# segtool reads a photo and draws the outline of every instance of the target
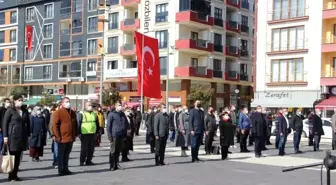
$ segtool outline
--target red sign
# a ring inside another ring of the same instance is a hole
[[[64,89],[58,89],[60,95],[64,95]]]
[[[26,34],[27,44],[27,48],[29,52],[32,50],[32,46],[33,32],[33,27],[31,25],[27,25],[26,28]]]
[[[100,87],[95,87],[94,92],[95,93],[97,94],[100,93]]]

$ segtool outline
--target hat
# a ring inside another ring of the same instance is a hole
[[[13,98],[14,102],[15,101],[19,99],[22,98],[22,95],[14,95]]]

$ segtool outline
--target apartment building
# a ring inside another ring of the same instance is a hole
[[[253,35],[253,18],[254,2],[250,0],[214,0],[210,1],[200,0],[181,0],[177,1],[159,0],[72,0],[51,1],[36,0],[32,1],[13,2],[7,1],[0,3],[0,43],[2,37],[4,44],[0,44],[0,64],[2,77],[1,84],[4,90],[17,85],[29,87],[30,96],[38,99],[43,91],[50,92],[55,95],[66,95],[76,100],[76,104],[92,99],[97,99],[101,70],[103,70],[104,87],[111,86],[116,88],[120,91],[124,101],[130,104],[139,104],[140,97],[136,93],[138,87],[136,53],[134,39],[134,32],[138,31],[159,39],[162,91],[162,100],[147,99],[147,104],[156,104],[166,99],[165,95],[167,79],[169,77],[169,95],[168,99],[170,104],[185,104],[191,87],[200,84],[216,89],[216,95],[212,100],[212,105],[218,108],[231,103],[246,104],[251,100]],[[25,25],[33,25],[33,50],[28,53],[25,33]],[[9,30],[3,33],[9,36],[15,35],[15,41],[1,35],[1,30]]]
[[[271,108],[278,108],[282,106],[287,106],[291,108],[312,108],[315,100],[320,99],[321,85],[321,54],[322,14],[323,2],[312,0],[269,0],[258,4],[256,11],[256,33],[257,37],[256,42],[255,69],[255,91],[252,106],[262,105]]]

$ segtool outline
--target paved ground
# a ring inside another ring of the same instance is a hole
[[[18,183],[14,182],[8,183],[5,175],[0,175],[0,183],[7,184],[42,185],[66,184],[77,185],[89,184],[110,185],[149,185],[153,184],[168,185],[184,185],[188,184],[199,185],[222,184],[255,185],[281,185],[285,184],[306,185],[316,185],[320,184],[320,173],[318,168],[315,168],[285,173],[281,172],[282,167],[287,166],[308,164],[318,162],[323,158],[326,152],[312,152],[312,149],[306,146],[307,142],[302,141],[302,150],[307,152],[300,155],[292,155],[292,140],[286,149],[289,156],[281,157],[276,156],[277,151],[271,145],[268,151],[264,152],[268,157],[258,159],[254,158],[254,154],[242,154],[238,153],[238,149],[231,149],[234,154],[230,155],[230,159],[226,161],[219,160],[220,156],[200,156],[205,161],[201,163],[192,164],[189,157],[183,158],[179,157],[180,153],[180,149],[173,147],[171,143],[167,148],[166,161],[169,165],[162,167],[155,167],[154,162],[153,155],[149,153],[148,145],[144,144],[144,136],[136,137],[135,144],[135,151],[131,153],[130,158],[135,160],[128,163],[121,163],[125,170],[112,172],[108,170],[108,142],[104,136],[103,146],[96,149],[94,161],[97,165],[90,167],[82,167],[78,166],[79,150],[79,143],[76,143],[71,154],[70,168],[75,174],[71,176],[61,177],[57,177],[57,170],[51,167],[52,159],[52,154],[49,146],[45,150],[45,155],[42,162],[36,163],[32,163],[29,157],[25,154],[19,175],[26,181]],[[327,142],[321,144],[321,149],[329,149],[331,144]],[[336,172],[331,175],[335,176]]]

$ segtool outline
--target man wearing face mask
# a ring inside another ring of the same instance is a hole
[[[199,148],[200,146],[202,141],[202,137],[204,132],[204,114],[202,110],[201,109],[201,104],[200,100],[196,100],[194,104],[195,106],[189,113],[189,118],[191,137],[191,146],[192,162],[198,162],[201,160],[198,158]]]
[[[324,135],[323,124],[322,125],[321,113],[320,109],[316,108],[315,111],[315,113],[312,118],[312,126],[313,124],[312,132],[314,136],[314,151],[319,151],[319,147],[321,136]]]
[[[133,149],[132,147],[133,143],[134,125],[132,114],[130,109],[128,108],[126,108],[124,112],[127,120],[126,128],[127,126],[127,132],[126,137],[124,141],[124,144],[122,152],[122,161],[125,162],[133,161],[128,158],[129,150]]]
[[[169,134],[169,115],[167,114],[167,110],[165,104],[161,104],[160,107],[161,112],[157,113],[154,118],[154,133],[156,141],[155,142],[155,149],[156,147],[155,156],[155,165],[157,166],[161,165],[161,166],[165,165],[164,161],[165,157],[165,153],[166,145]]]
[[[70,99],[68,97],[64,97],[61,102],[62,106],[58,110],[53,113],[52,122],[52,127],[54,136],[58,146],[58,170],[59,176],[69,175],[73,173],[68,169],[68,165],[70,154],[72,150],[73,143],[74,143],[78,134],[78,128],[76,112],[71,109]]]
[[[86,102],[84,111],[77,114],[79,137],[81,141],[80,163],[80,167],[86,165],[91,166],[95,164],[92,161],[93,156],[95,147],[97,134],[99,133],[99,122],[98,118],[96,114],[93,110],[92,103],[90,102]]]
[[[291,126],[293,130],[294,134],[293,139],[294,145],[294,149],[296,154],[302,153],[299,149],[300,142],[301,140],[301,136],[303,129],[303,120],[304,118],[302,114],[302,110],[301,109],[297,109],[296,111],[296,115],[293,116],[291,120]]]
[[[96,146],[99,147],[101,142],[101,136],[104,135],[105,123],[105,118],[104,114],[100,105],[97,108],[97,110],[95,112],[97,116],[99,125],[99,133],[97,137]]]
[[[251,127],[251,121],[248,115],[248,111],[247,107],[243,107],[241,112],[239,116],[239,119],[238,123],[240,130],[241,134],[240,135],[240,152],[245,153],[250,152],[247,148],[247,139],[249,135]]]
[[[282,109],[282,114],[278,117],[279,123],[279,156],[284,156],[285,154],[285,147],[287,140],[289,124],[289,121],[287,117],[288,113],[288,109],[284,107]]]
[[[127,131],[127,119],[125,115],[122,111],[123,111],[123,107],[122,107],[120,102],[115,103],[115,110],[110,113],[109,112],[107,123],[107,130],[108,136],[110,143],[110,154],[109,156],[110,170],[113,171],[120,169],[122,169],[120,165],[119,164],[119,156],[122,151],[124,143],[124,139]]]
[[[142,115],[140,107],[137,107],[135,115],[136,116],[135,120],[136,118],[136,131],[135,135],[138,136],[139,136],[139,132],[142,120]]]
[[[217,129],[216,120],[216,119],[213,113],[213,107],[209,107],[208,112],[205,117],[204,119],[205,137],[205,149],[206,155],[210,155],[211,153],[212,144],[214,139],[214,136]]]
[[[3,137],[2,126],[3,120],[5,113],[10,106],[11,106],[10,99],[7,98],[3,99],[4,104],[3,102],[3,104],[4,106],[0,108],[0,151],[2,151],[3,145]]]
[[[254,112],[251,117],[252,133],[254,137],[255,143],[254,147],[255,153],[255,157],[259,158],[263,156],[261,152],[264,145],[264,139],[266,135],[266,128],[267,130],[266,122],[262,113],[262,108],[261,106],[257,106],[255,114]]]
[[[149,108],[147,117],[146,121],[147,131],[149,135],[149,141],[150,149],[151,153],[155,153],[155,144],[154,127],[154,119],[156,112],[154,112],[151,108],[150,110]],[[156,107],[154,107],[154,110],[156,110]]]

